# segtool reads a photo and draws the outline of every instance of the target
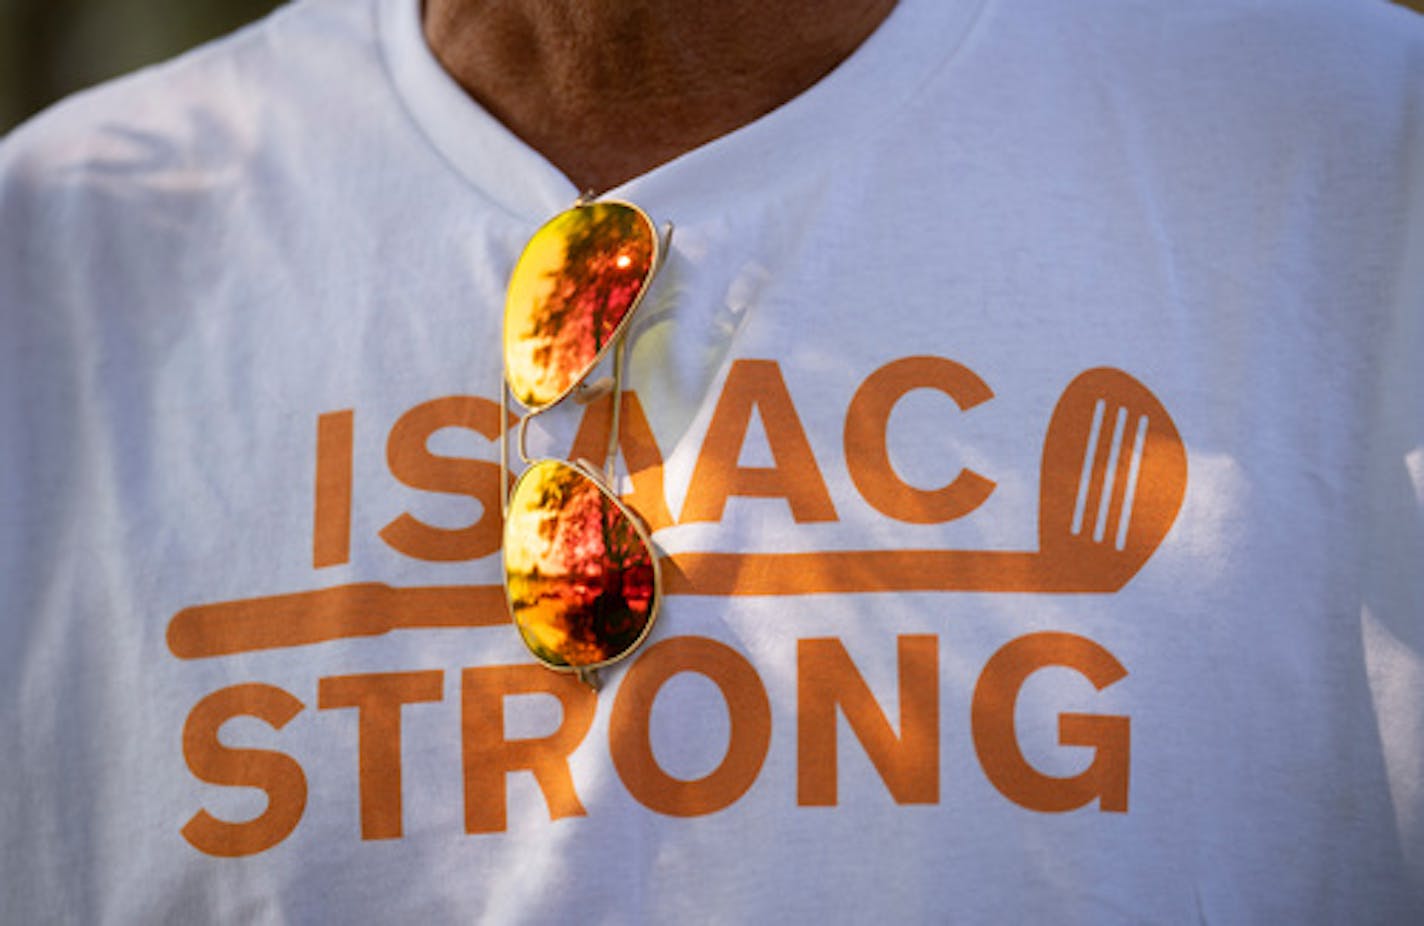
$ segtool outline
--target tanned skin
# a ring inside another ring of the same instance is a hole
[[[754,120],[805,91],[850,55],[888,15],[896,0],[425,0],[424,29],[428,41],[440,63],[478,103],[563,172],[579,188],[600,193]]]

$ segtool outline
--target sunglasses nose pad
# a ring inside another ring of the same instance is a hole
[[[582,382],[574,389],[573,396],[577,403],[585,405],[598,400],[609,393],[614,388],[615,380],[613,376],[607,376],[591,382]]]

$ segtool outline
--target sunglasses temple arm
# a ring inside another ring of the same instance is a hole
[[[614,351],[614,360],[612,400],[608,443],[604,458],[604,474],[607,485],[612,488],[614,484],[621,420],[621,412],[624,370],[626,359],[626,347],[627,339],[626,330],[619,335]]]
[[[620,333],[614,349],[614,361],[612,401],[608,442],[604,457],[604,476],[606,484],[611,488],[616,477],[616,463],[621,422],[623,382],[626,361],[627,329]],[[660,245],[657,250],[657,264],[653,267],[654,274],[661,265],[669,250],[674,229],[673,223],[669,221],[663,225]]]

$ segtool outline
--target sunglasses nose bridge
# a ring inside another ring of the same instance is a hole
[[[521,462],[526,466],[534,462],[527,450],[527,430],[529,422],[541,412],[535,411],[521,416],[517,430],[516,446]]]

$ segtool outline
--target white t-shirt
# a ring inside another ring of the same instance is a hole
[[[0,144],[0,866],[3,922],[1406,922],[1424,898],[1424,21],[1379,1],[907,0],[846,64],[784,108],[613,191],[675,226],[669,256],[632,333],[622,488],[654,528],[668,590],[649,643],[592,691],[534,664],[503,616],[496,519],[500,311],[507,272],[530,232],[576,197],[568,180],[469,101],[422,44],[415,0],[303,0],[218,44],[64,103]],[[574,405],[538,418],[531,449],[556,456],[597,435]]]

